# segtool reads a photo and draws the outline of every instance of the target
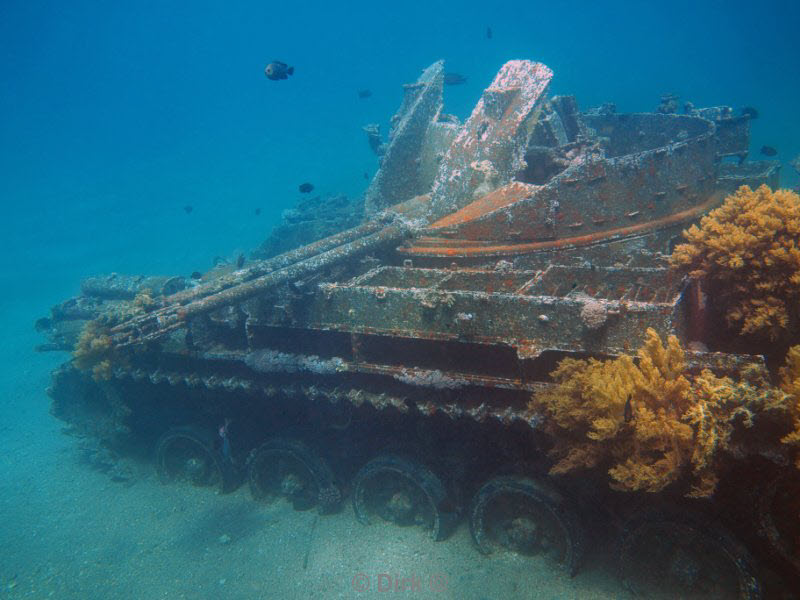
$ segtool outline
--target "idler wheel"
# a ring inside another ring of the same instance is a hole
[[[572,576],[576,573],[580,565],[584,549],[584,533],[577,516],[566,499],[550,484],[524,476],[500,476],[487,481],[474,496],[470,509],[470,528],[474,542],[482,553],[489,554],[499,549],[508,550],[526,555],[546,555],[563,565]]]
[[[163,483],[182,481],[198,487],[215,488],[220,494],[232,491],[240,482],[232,463],[224,457],[217,443],[217,438],[213,432],[197,426],[183,426],[170,429],[160,437],[156,445],[155,454],[156,470]]]
[[[374,517],[403,526],[418,526],[430,532],[431,537],[436,541],[444,539],[450,532],[458,520],[458,512],[452,502],[441,479],[426,467],[409,459],[395,455],[383,455],[375,458],[362,467],[356,476],[353,485],[353,507],[357,520],[363,524],[369,524]]]
[[[796,573],[800,574],[800,482],[793,468],[791,472],[781,472],[769,482],[759,500],[758,507],[758,516],[759,532],[768,542],[772,551],[789,564]]]
[[[292,503],[295,510],[308,510],[316,505],[321,513],[331,512],[337,509],[341,500],[341,493],[335,482],[334,475],[325,461],[300,441],[276,438],[266,442],[252,452],[248,462],[248,477],[250,490],[255,499],[270,502],[281,497]]]
[[[619,569],[623,584],[635,594],[649,599],[694,598],[726,598],[745,600],[761,599],[761,588],[749,553],[723,529],[710,523],[708,519],[689,511],[680,511],[673,509],[653,509],[637,514],[624,525],[619,554]]]

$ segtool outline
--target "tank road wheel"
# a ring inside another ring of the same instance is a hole
[[[457,522],[458,512],[449,497],[442,481],[426,467],[409,459],[395,455],[383,455],[375,458],[362,467],[356,476],[353,485],[353,506],[356,517],[361,524],[369,524],[373,516],[403,526],[418,526],[430,532],[431,538],[438,542],[446,537]]]
[[[320,513],[331,512],[337,509],[341,500],[341,493],[335,482],[334,475],[326,462],[300,441],[285,439],[273,439],[266,442],[252,452],[248,461],[248,476],[251,493],[255,499],[269,502],[281,497],[292,503],[295,510],[307,510],[317,505]]]
[[[685,511],[652,509],[635,515],[623,527],[619,556],[619,569],[623,584],[635,594],[648,599],[695,598],[727,598],[745,600],[761,599],[761,589],[749,553],[725,531],[709,522],[708,518]]]
[[[767,540],[772,551],[789,564],[796,573],[800,574],[800,481],[797,477],[794,468],[791,473],[783,472],[774,477],[766,487],[758,502],[758,522],[760,535]]]
[[[504,549],[527,555],[547,555],[564,566],[570,575],[575,575],[580,565],[584,549],[584,533],[577,516],[563,496],[549,484],[523,476],[502,476],[487,481],[474,496],[470,510],[470,528],[474,542],[482,553],[488,554],[498,549]]]
[[[190,426],[183,426],[170,429],[160,437],[156,445],[155,458],[158,475],[162,482],[184,481],[198,487],[214,488],[220,493],[229,492],[237,486],[238,478],[232,464],[225,458],[220,450],[215,446],[217,439],[214,433],[200,427]]]

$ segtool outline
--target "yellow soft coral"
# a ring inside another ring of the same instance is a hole
[[[686,402],[690,385],[682,373],[685,364],[683,354],[676,339],[670,338],[666,347],[662,346],[656,331],[648,330],[646,343],[639,353],[639,366],[627,355],[611,361],[565,359],[553,373],[557,386],[533,399],[532,409],[548,414],[547,426],[556,441],[552,455],[558,459],[552,469],[552,473],[562,473],[579,468],[587,468],[606,464],[615,486],[620,489],[658,491],[676,478],[681,461],[681,447],[691,435],[691,429],[680,421],[681,408]]]
[[[694,434],[690,459],[693,476],[692,486],[687,496],[702,497],[711,495],[716,487],[719,450],[734,451],[738,454],[748,454],[746,439],[734,448],[733,437],[735,432],[753,428],[759,415],[776,410],[785,415],[788,407],[786,394],[772,387],[760,374],[750,375],[744,372],[739,382],[727,377],[717,377],[707,369],[692,380],[692,401],[681,419],[692,427]],[[769,437],[765,432],[757,431],[753,437]]]
[[[745,186],[726,198],[724,204],[703,218],[699,228],[695,224],[683,233],[688,243],[677,246],[671,258],[672,264],[695,278],[701,279],[722,311],[728,323],[740,333],[776,340],[798,328],[800,295],[800,195],[788,190],[771,191],[765,184],[754,191]]]
[[[556,461],[551,470],[554,475],[580,469],[603,468],[611,476],[611,487],[620,490],[658,492],[685,475],[690,483],[685,495],[696,497],[710,496],[716,488],[721,450],[734,450],[733,433],[752,428],[757,414],[777,411],[784,422],[789,406],[787,393],[771,387],[760,372],[743,372],[740,381],[716,376],[707,369],[695,377],[688,376],[685,355],[676,337],[670,336],[665,347],[656,332],[650,329],[636,363],[629,355],[606,361],[564,359],[553,373],[556,386],[532,399],[531,409],[546,416],[544,428],[555,442],[551,454]],[[750,438],[739,436],[735,450],[737,454],[748,454],[748,443],[761,443],[765,432],[759,431]],[[797,352],[798,388],[800,384],[800,356]],[[797,422],[797,443],[800,443],[800,417]]]

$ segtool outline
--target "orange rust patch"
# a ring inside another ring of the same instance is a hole
[[[704,203],[691,208],[662,218],[628,226],[585,235],[546,241],[509,244],[486,245],[477,247],[464,244],[463,240],[439,240],[440,248],[435,245],[423,246],[414,246],[398,249],[405,254],[428,256],[461,256],[465,257],[525,254],[540,251],[586,246],[644,233],[661,229],[687,221],[693,220],[719,204],[724,196],[720,193],[715,193]]]
[[[457,211],[444,217],[430,225],[428,229],[434,229],[450,227],[468,222],[517,202],[530,196],[535,186],[519,182],[513,182],[486,195]]]

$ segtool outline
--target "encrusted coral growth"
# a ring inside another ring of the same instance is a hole
[[[123,361],[122,357],[115,353],[110,335],[110,328],[117,324],[139,315],[149,312],[157,307],[158,303],[152,296],[152,291],[148,289],[143,289],[129,302],[117,303],[98,317],[88,322],[83,329],[73,352],[74,365],[81,370],[91,371],[94,379],[98,381],[110,379],[113,371],[113,363]]]
[[[158,305],[158,301],[152,297],[152,290],[148,288],[144,288],[137,293],[132,302],[132,316],[134,316],[154,310]]]
[[[670,336],[665,347],[655,331],[649,328],[645,345],[638,353],[638,362],[625,355],[609,361],[564,359],[552,375],[558,385],[532,399],[531,410],[547,414],[544,427],[554,440],[552,455],[556,461],[550,472],[555,474],[590,468],[604,468],[611,477],[611,487],[620,490],[657,492],[685,476],[690,483],[685,495],[696,497],[710,496],[716,488],[722,450],[734,451],[733,434],[754,427],[758,413],[788,410],[787,394],[771,387],[755,374],[744,373],[741,382],[717,377],[708,370],[693,378],[687,374],[685,355],[676,337]],[[738,454],[747,453],[747,444],[764,434],[760,431],[751,436],[738,436],[735,450]]]
[[[404,383],[411,385],[427,387],[431,387],[435,389],[457,389],[470,384],[466,379],[451,376],[441,372],[440,370],[430,370],[422,369],[406,368],[393,375],[394,378]]]
[[[299,355],[270,350],[257,350],[246,355],[244,361],[248,366],[257,371],[265,373],[280,372],[292,372],[307,371],[319,375],[330,375],[346,370],[346,364],[341,358],[335,357],[328,359],[324,359],[314,355]]]
[[[789,396],[765,380],[761,371],[744,371],[737,382],[728,377],[718,377],[705,369],[700,375],[692,379],[692,401],[681,419],[692,427],[694,434],[690,459],[693,477],[688,496],[705,497],[712,495],[715,489],[722,460],[721,451],[739,457],[756,454],[775,454],[774,447],[778,447],[791,411],[791,400]],[[775,429],[774,423],[782,424],[779,428]]]
[[[703,218],[699,228],[695,224],[683,233],[689,243],[678,245],[671,258],[672,264],[695,278],[701,278],[706,288],[724,312],[727,323],[741,333],[775,341],[797,333],[800,319],[800,195],[788,190],[771,191],[765,184],[754,191],[745,186],[726,198],[724,204]]]
[[[584,303],[580,313],[580,317],[585,327],[589,330],[593,331],[601,329],[606,323],[608,319],[608,311],[605,305],[597,300],[591,299]]]
[[[111,372],[111,363],[108,357],[112,350],[112,340],[108,333],[108,327],[100,320],[96,319],[88,322],[81,333],[73,353],[74,363],[79,370],[90,370],[94,379],[99,380],[106,380],[110,378]]]
[[[786,444],[796,446],[800,446],[800,345],[791,347],[787,355],[786,364],[782,369],[780,373],[782,378],[781,389],[787,394],[790,399],[791,406],[790,410],[794,427],[794,430],[781,440]],[[800,455],[798,455],[795,464],[800,470]]]

